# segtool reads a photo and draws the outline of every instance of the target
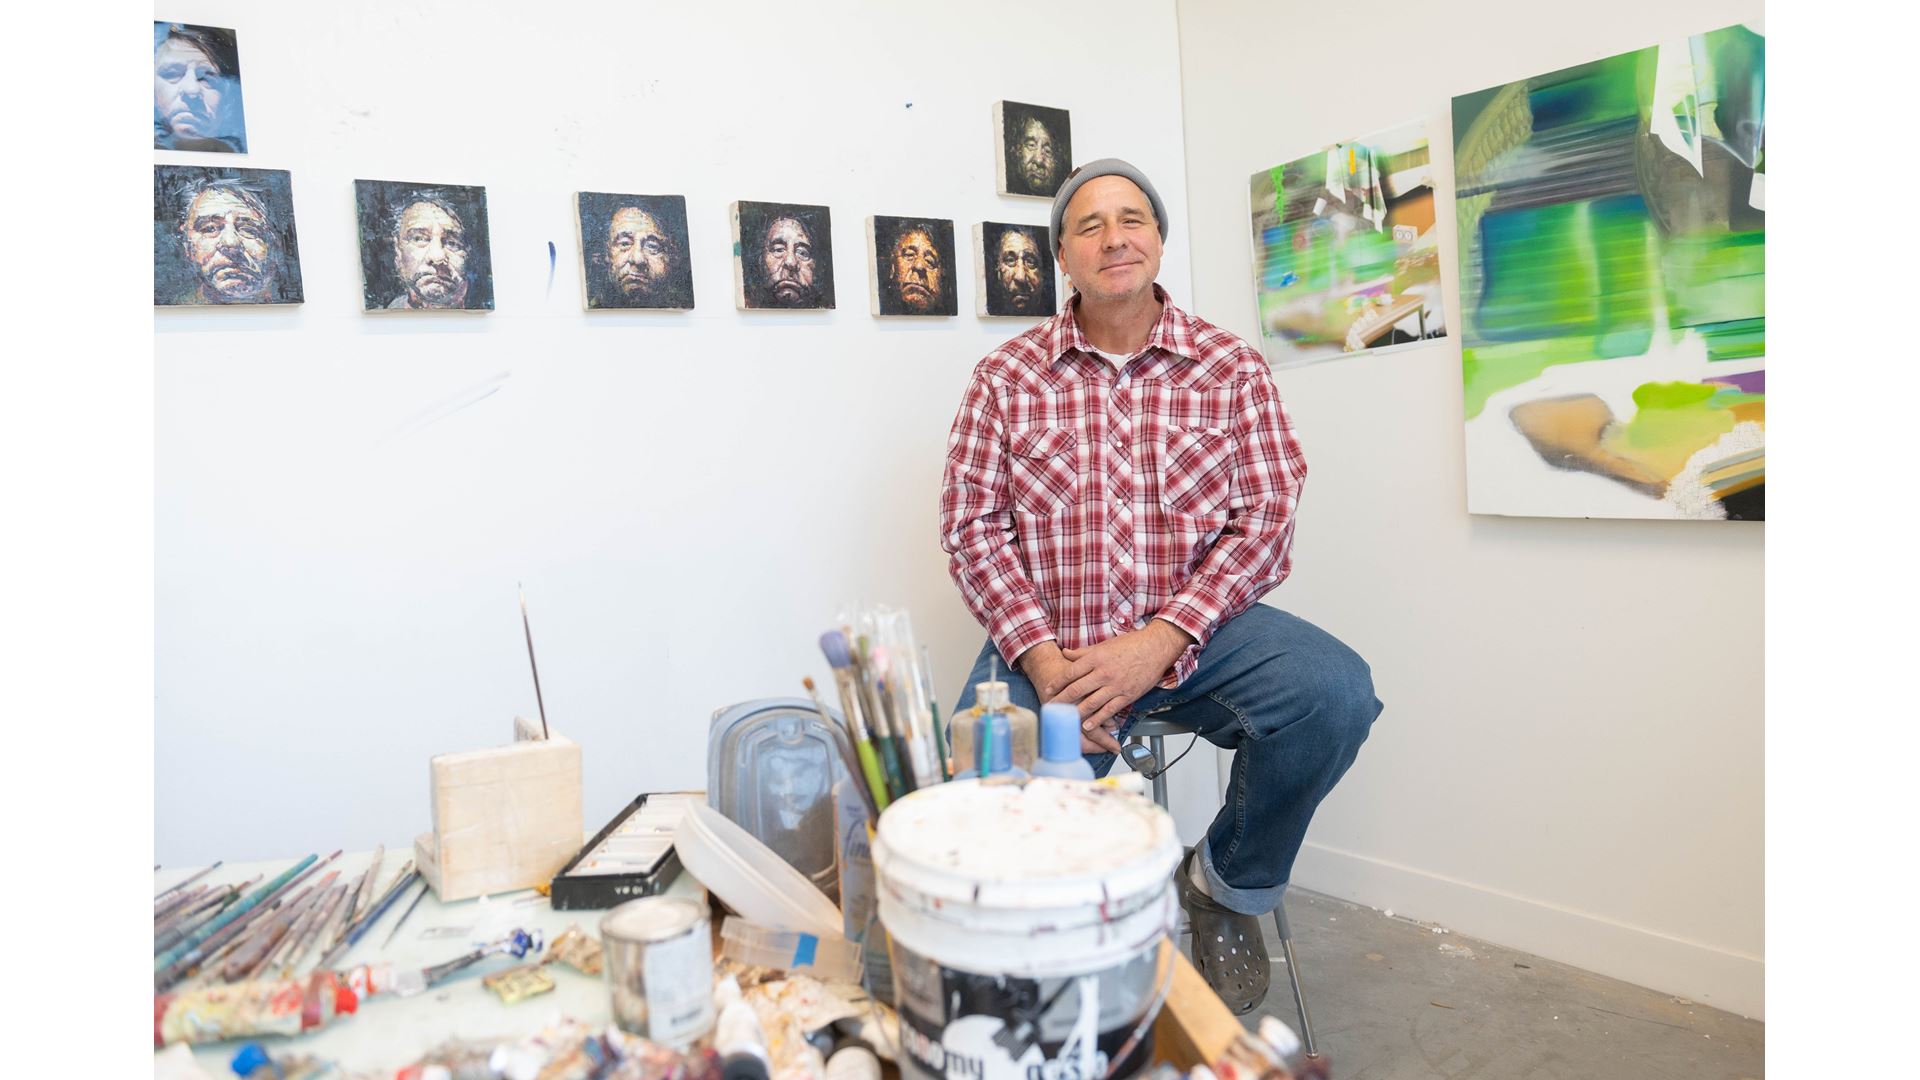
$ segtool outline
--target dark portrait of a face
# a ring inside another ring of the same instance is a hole
[[[868,221],[868,241],[872,267],[871,292],[873,314],[883,316],[948,316],[957,315],[956,256],[953,222],[945,219],[874,216]]]
[[[304,301],[288,171],[161,165],[154,168],[154,274],[156,306],[290,304]]]
[[[1048,317],[1057,311],[1054,259],[1047,245],[1048,229],[1042,226],[984,222],[976,230],[976,244],[980,260],[978,313],[984,316]]]
[[[997,169],[1000,194],[1052,199],[1072,166],[1069,113],[1065,110],[1002,100],[994,106],[1001,151]]]
[[[587,309],[687,310],[694,307],[689,245],[684,197],[581,192],[576,196]]]
[[[365,310],[446,310],[494,308],[484,187],[381,181],[356,180],[355,185],[363,275],[363,297]]]
[[[829,209],[823,206],[738,201],[732,206],[738,307],[742,309],[833,309],[834,303]]]
[[[156,149],[241,153],[247,150],[237,41],[232,29],[154,22],[154,145]]]

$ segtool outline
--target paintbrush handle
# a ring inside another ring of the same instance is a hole
[[[318,855],[309,855],[214,920],[156,959],[155,964],[156,973],[163,971],[223,928],[252,910],[263,900],[279,891],[303,871],[318,861]]]
[[[908,784],[904,775],[895,741],[891,736],[881,735],[872,740],[886,776],[891,799],[896,800],[913,790]]]
[[[871,741],[863,738],[857,741],[856,750],[865,779],[876,805],[877,811],[884,811],[891,802],[887,781]]]

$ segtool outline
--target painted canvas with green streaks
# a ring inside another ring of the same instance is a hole
[[[1764,520],[1765,200],[1765,38],[1736,25],[1457,97],[1452,102],[1469,512],[1518,515]]]
[[[1250,193],[1256,297],[1265,354],[1274,367],[1285,367],[1446,337],[1431,158],[1424,123],[1412,123],[1368,138],[1336,144],[1251,176]]]

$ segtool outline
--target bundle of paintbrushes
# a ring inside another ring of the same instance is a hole
[[[377,849],[367,871],[349,882],[339,881],[339,872],[331,869],[308,885],[309,880],[342,854],[306,857],[262,885],[258,876],[236,885],[203,885],[196,882],[221,864],[215,864],[155,897],[155,989],[163,991],[189,981],[202,985],[290,977],[311,958],[313,971],[330,968],[368,932],[419,876],[410,861],[375,895],[384,848]]]
[[[922,787],[947,781],[947,755],[926,651],[916,644],[907,612],[882,606],[843,617],[841,625],[820,635],[820,647],[833,670],[844,722],[857,758],[847,764],[849,774],[864,781],[860,790],[874,817],[894,800]],[[823,717],[832,720],[810,677],[804,681]]]

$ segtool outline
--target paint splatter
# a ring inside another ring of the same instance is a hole
[[[549,239],[547,246],[549,255],[549,275],[547,285],[547,296],[550,298],[557,267],[557,249],[555,243]]]

